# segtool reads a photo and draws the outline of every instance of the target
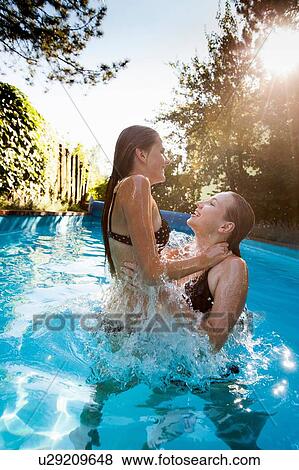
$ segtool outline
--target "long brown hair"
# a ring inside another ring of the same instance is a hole
[[[241,257],[239,244],[249,234],[252,229],[255,222],[255,216],[252,208],[248,202],[240,195],[234,192],[229,191],[229,193],[233,198],[233,203],[227,208],[225,216],[226,219],[232,222],[234,222],[235,226],[233,231],[228,239],[229,249],[237,256]]]
[[[114,188],[120,180],[128,176],[133,168],[136,147],[145,151],[149,151],[156,141],[159,135],[155,130],[149,127],[137,125],[133,125],[123,130],[117,139],[114,155],[113,168],[112,173],[109,179],[106,191],[104,207],[102,215],[102,230],[105,248],[105,254],[109,264],[111,275],[115,274],[115,269],[110,250],[108,235],[108,217],[113,195]]]

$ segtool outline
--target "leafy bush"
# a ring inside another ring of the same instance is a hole
[[[103,178],[99,178],[95,185],[91,188],[89,189],[88,194],[94,198],[96,200],[104,200],[107,186],[109,178],[105,177],[101,177]]]
[[[57,159],[53,162],[54,150],[53,141],[50,137],[47,124],[43,118],[31,104],[26,96],[17,88],[6,83],[0,83],[0,196],[5,196],[11,199],[16,195],[25,201],[30,198],[31,202],[37,196],[44,196],[51,182],[47,186],[47,167],[51,158],[51,166],[57,166]]]

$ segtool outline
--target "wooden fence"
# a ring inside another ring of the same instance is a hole
[[[59,155],[56,184],[56,190],[57,198],[64,201],[68,201],[69,204],[75,204],[85,199],[88,190],[89,172],[89,167],[84,168],[82,162],[80,162],[79,156],[70,154],[68,149],[59,144]]]

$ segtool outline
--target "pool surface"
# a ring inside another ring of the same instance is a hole
[[[8,217],[0,230],[1,289],[0,346],[0,448],[5,449],[289,449],[299,449],[298,306],[298,251],[248,240],[242,244],[242,253],[249,266],[250,286],[247,304],[254,326],[232,338],[217,359],[208,357],[195,338],[186,332],[161,334],[151,333],[123,336],[92,333],[84,319],[101,314],[103,301],[109,293],[110,280],[104,262],[104,250],[98,218],[93,217],[53,218],[49,224],[45,217],[37,223],[23,224],[24,219],[15,217],[8,233]],[[225,374],[230,363],[239,367],[240,373]],[[173,231],[173,240],[186,236]],[[45,317],[51,320],[45,325]]]

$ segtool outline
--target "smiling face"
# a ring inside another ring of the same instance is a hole
[[[222,192],[202,202],[198,202],[195,211],[187,221],[187,225],[192,229],[195,234],[208,235],[221,235],[225,240],[234,229],[235,225],[232,221],[226,219],[227,210],[234,202],[232,194],[228,192]]]
[[[162,143],[161,139],[158,135],[155,142],[152,146],[149,151],[145,152],[139,149],[136,149],[136,153],[139,161],[139,165],[142,165],[141,169],[143,174],[149,178],[151,184],[161,183],[165,181],[165,175],[164,171],[169,161],[164,155],[165,150]]]

